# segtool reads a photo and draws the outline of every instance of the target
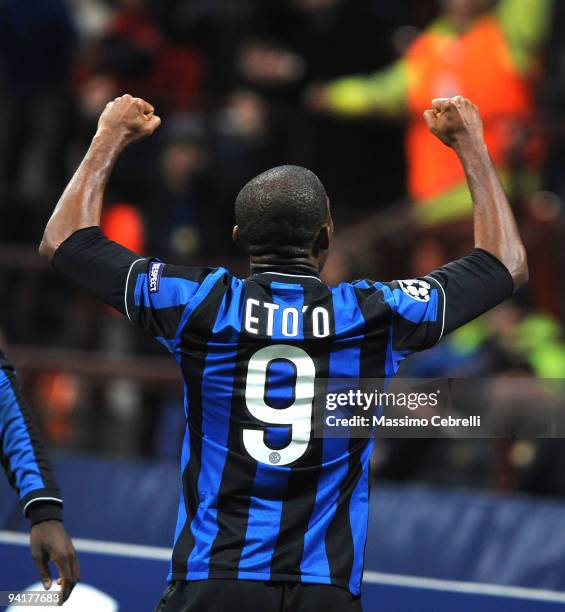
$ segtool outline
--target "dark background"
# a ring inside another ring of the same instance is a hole
[[[124,0],[120,2],[97,0],[3,0],[0,4],[0,324],[6,348],[20,370],[26,395],[39,413],[46,438],[54,448],[177,460],[183,431],[180,378],[159,345],[47,269],[36,253],[46,220],[94,134],[97,118],[107,101],[126,92],[146,98],[156,106],[164,124],[154,137],[125,151],[109,184],[104,226],[108,233],[147,254],[186,264],[222,264],[243,275],[247,265],[230,240],[234,199],[244,182],[271,166],[286,163],[302,164],[317,172],[330,193],[338,237],[354,243],[359,224],[381,236],[376,245],[359,240],[357,250],[342,253],[326,270],[328,283],[363,276],[385,280],[417,274],[428,244],[448,259],[464,255],[470,244],[469,226],[432,229],[428,234],[403,226],[405,200],[404,123],[376,117],[349,121],[310,111],[304,100],[308,85],[348,74],[371,72],[392,62],[440,10],[434,0],[383,2],[376,0]],[[405,373],[414,376],[492,376],[529,378],[565,378],[563,246],[565,55],[565,39],[558,29],[564,6],[556,2],[553,26],[541,54],[543,72],[535,93],[548,154],[542,172],[542,189],[530,198],[517,197],[516,208],[533,268],[532,281],[516,298],[414,360]],[[378,445],[376,468],[382,478],[518,490],[547,495],[565,494],[565,481],[561,475],[565,446],[561,440],[401,440]],[[281,77],[273,76],[278,65],[287,66]],[[394,223],[383,233],[382,218]]]

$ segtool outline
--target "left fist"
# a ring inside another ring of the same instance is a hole
[[[439,98],[432,100],[432,109],[424,111],[424,118],[431,132],[446,145],[455,149],[464,144],[478,144],[483,142],[483,126],[478,108],[469,100],[460,96],[452,98]]]
[[[135,98],[128,94],[126,94],[107,104],[99,119],[98,126],[98,132],[109,132],[115,137],[121,138],[126,145],[142,139],[152,134],[161,123],[160,118],[154,114],[154,108],[151,104],[140,98]]]

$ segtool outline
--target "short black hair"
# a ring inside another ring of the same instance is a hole
[[[235,214],[241,238],[251,255],[271,254],[283,258],[290,258],[307,254],[311,252],[321,228],[328,220],[328,198],[324,187],[319,179],[311,170],[298,166],[286,165],[273,168],[255,177],[244,186],[237,197],[235,205]]]

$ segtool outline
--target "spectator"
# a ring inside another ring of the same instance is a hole
[[[551,0],[501,0],[495,8],[488,10],[489,2],[485,0],[445,0],[442,4],[444,11],[413,43],[403,57],[391,66],[368,77],[347,77],[333,82],[311,94],[311,105],[337,114],[354,116],[376,113],[392,116],[407,115],[409,119],[406,147],[408,166],[408,190],[411,197],[419,206],[419,214],[424,221],[431,222],[468,214],[470,210],[470,198],[455,156],[439,143],[430,138],[420,117],[432,98],[453,96],[458,94],[471,98],[480,108],[484,120],[486,141],[491,154],[508,186],[511,172],[519,162],[535,174],[540,162],[540,142],[532,132],[534,107],[531,79],[535,66],[536,53],[547,32]]]
[[[0,185],[33,196],[46,198],[64,182],[64,148],[70,128],[66,120],[69,106],[68,83],[75,44],[75,31],[68,8],[63,0],[6,0],[0,3],[0,84],[3,94],[0,109]]]
[[[158,174],[155,180],[151,182],[144,207],[150,232],[150,249],[155,252],[185,258],[199,252],[203,244],[202,235],[202,226],[205,220],[211,219],[214,223],[214,214],[209,215],[210,211],[205,172],[208,164],[208,151],[204,126],[196,116],[180,115],[170,119],[169,124],[162,135],[164,139],[158,159]]]

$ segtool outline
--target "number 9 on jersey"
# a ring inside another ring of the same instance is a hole
[[[302,349],[295,346],[279,344],[266,347],[259,350],[249,360],[246,382],[245,399],[249,412],[263,427],[272,426],[286,426],[291,428],[291,439],[286,447],[274,451],[265,442],[265,429],[254,429],[244,428],[243,433],[243,444],[249,455],[259,462],[268,464],[287,465],[299,459],[307,450],[312,428],[312,411],[316,370],[312,358]],[[267,405],[265,401],[268,367],[273,360],[286,360],[292,363],[296,370],[294,401],[288,408],[278,409]]]

